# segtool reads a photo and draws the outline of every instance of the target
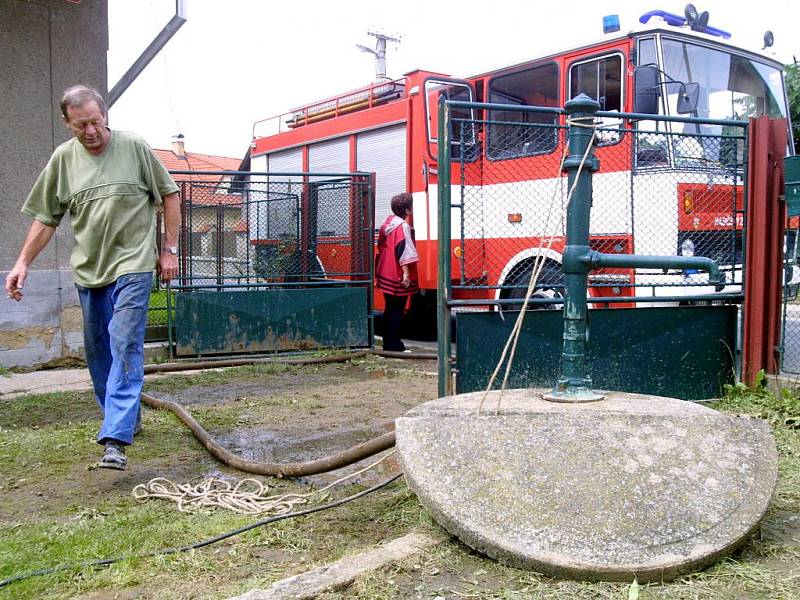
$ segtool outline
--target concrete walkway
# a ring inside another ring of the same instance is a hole
[[[743,544],[765,513],[777,480],[777,453],[769,426],[761,420],[731,417],[694,403],[666,398],[611,392],[600,402],[569,404],[546,402],[540,396],[547,390],[508,390],[500,399],[499,392],[489,393],[481,414],[477,414],[484,392],[437,399],[417,407],[396,421],[397,448],[408,484],[439,524],[470,546],[505,563],[557,576],[588,580],[665,581],[706,566]]]
[[[88,369],[57,369],[37,371],[26,373],[0,375],[0,399],[12,398],[26,394],[35,394],[65,391],[78,391],[91,389],[91,383]]]
[[[0,375],[0,400],[9,399],[28,394],[40,394],[54,392],[91,390],[92,385],[88,369],[55,369],[35,371],[30,373],[10,374],[6,376]],[[171,376],[176,373],[148,373],[145,377],[149,381]],[[211,369],[188,369],[177,374],[188,375]]]
[[[91,381],[88,370],[84,368],[77,369],[46,369],[25,373],[9,373],[5,375],[0,375],[0,400],[12,398],[27,394],[38,394],[63,391],[79,391],[91,389]],[[406,341],[408,350],[416,352],[429,352],[435,354],[437,350],[436,342],[413,341]],[[153,355],[164,356],[166,352],[162,344],[152,344],[145,348],[146,362],[149,349]],[[146,375],[147,381],[170,375],[167,373],[151,373]],[[186,374],[197,373],[195,369],[180,372]],[[247,358],[243,356],[233,356],[230,358]],[[376,348],[380,348],[380,343],[376,343]],[[253,359],[265,358],[261,356]]]

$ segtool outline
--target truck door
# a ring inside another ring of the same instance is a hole
[[[470,108],[452,108],[450,112],[452,133],[450,152],[451,162],[460,165],[451,171],[451,197],[452,201],[451,216],[451,272],[454,280],[462,282],[477,276],[465,268],[464,257],[469,246],[469,254],[483,254],[483,240],[465,240],[464,232],[465,189],[480,189],[480,170],[464,170],[465,163],[475,164],[478,145],[475,118],[475,110]],[[432,78],[426,80],[424,85],[427,146],[428,152],[426,174],[426,188],[435,207],[438,181],[439,142],[440,136],[438,118],[439,98],[444,97],[449,100],[472,102],[475,98],[473,86],[467,81],[442,78]],[[434,215],[431,215],[431,239],[435,234]]]

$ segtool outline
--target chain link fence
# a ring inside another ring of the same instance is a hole
[[[746,127],[740,122],[668,119],[624,120],[614,113],[599,113],[595,123],[578,123],[594,130],[599,170],[594,173],[590,225],[590,247],[600,252],[615,254],[706,256],[718,262],[725,279],[724,292],[741,294],[745,203],[743,189],[746,160]],[[560,256],[566,242],[566,213],[569,191],[563,164],[567,135],[560,109],[483,104],[479,109],[453,111],[450,153],[453,159],[451,239],[456,245],[457,266],[453,267],[454,290],[488,289],[499,299],[523,298],[537,255],[545,259],[533,301],[547,305],[548,300],[564,295]],[[683,298],[687,301],[706,301],[724,286],[709,286],[708,274],[684,270],[606,268],[592,271],[589,276],[590,295],[609,299]]]
[[[794,217],[789,219],[786,231],[784,254],[783,322],[782,357],[781,370],[785,373],[796,375],[800,375],[800,299],[797,292],[800,287],[800,217]]]
[[[193,289],[264,289],[272,287],[305,287],[335,285],[371,285],[370,249],[372,242],[371,210],[369,206],[370,178],[362,175],[342,174],[327,175],[242,173],[234,175],[221,172],[173,176],[180,187],[182,210],[178,251],[179,275],[172,283],[170,293]],[[169,300],[163,284],[157,282],[152,293],[149,320],[150,325],[166,325]]]

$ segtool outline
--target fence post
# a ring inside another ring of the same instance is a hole
[[[758,372],[762,369],[769,373],[779,372],[780,318],[780,307],[783,283],[783,247],[785,216],[785,204],[781,201],[782,187],[783,157],[786,147],[787,124],[785,119],[772,120],[764,116],[750,120],[748,136],[747,224],[745,250],[744,301],[743,317],[742,380],[752,386]]]
[[[584,94],[579,95],[565,104],[569,126],[569,154],[563,166],[568,173],[568,188],[571,192],[567,208],[567,245],[563,254],[563,270],[565,275],[566,295],[563,314],[564,318],[563,346],[560,377],[547,399],[562,402],[584,402],[600,400],[604,397],[591,389],[591,378],[586,363],[587,324],[588,319],[587,284],[590,267],[584,259],[589,253],[589,227],[592,196],[592,172],[599,169],[599,163],[592,152],[593,135],[592,122],[601,105]]]
[[[374,346],[375,325],[374,320],[374,296],[376,291],[375,284],[375,239],[374,235],[375,227],[375,220],[374,213],[377,176],[376,172],[371,172],[364,182],[367,187],[364,194],[364,250],[367,259],[366,268],[369,279],[367,299],[368,307],[369,345]]]
[[[451,285],[451,261],[450,257],[451,235],[451,175],[450,152],[451,143],[450,110],[443,93],[439,98],[438,117],[438,269],[437,296],[438,382],[438,397],[452,395],[451,355],[451,333],[450,312],[448,304]]]

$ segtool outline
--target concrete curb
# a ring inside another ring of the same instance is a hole
[[[228,600],[296,600],[313,598],[322,593],[340,589],[348,585],[360,575],[417,554],[426,549],[442,542],[443,538],[421,533],[411,533],[388,543],[355,555],[345,557],[335,562],[277,582],[265,590],[253,590],[243,595],[232,598]]]

